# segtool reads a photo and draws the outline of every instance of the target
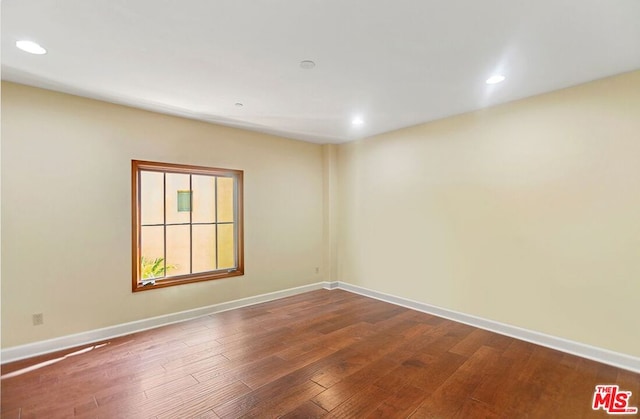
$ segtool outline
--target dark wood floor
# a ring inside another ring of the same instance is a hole
[[[116,339],[76,354],[72,350],[2,366],[2,418],[235,418],[240,417],[333,418],[406,418],[568,418],[607,417],[606,412],[590,410],[596,384],[617,384],[622,389],[632,391],[631,405],[640,406],[640,375],[464,325],[339,290],[320,290],[250,307],[230,311]]]

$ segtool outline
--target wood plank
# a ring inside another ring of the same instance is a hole
[[[313,419],[320,418],[326,415],[327,411],[311,401],[306,401],[296,408],[292,410],[286,414],[281,416],[281,419],[296,419],[300,418]]]
[[[273,417],[274,413],[283,414],[294,409],[303,402],[310,399],[325,389],[321,386],[308,380],[301,381],[297,380],[291,383],[286,380],[280,379],[233,400],[227,402],[213,409],[216,414],[221,417],[258,417],[262,415]],[[285,410],[288,405],[290,410]]]
[[[369,418],[375,418],[384,419],[392,417],[409,417],[428,395],[424,390],[409,384],[401,386],[397,390],[382,401],[376,408],[376,409],[367,416]]]
[[[328,413],[324,418],[359,418],[367,416],[377,409],[384,399],[385,399],[389,396],[389,392],[375,385],[369,385],[339,405]]]
[[[183,402],[157,415],[157,419],[195,417],[213,414],[217,416],[212,408],[224,402],[224,401],[232,399],[244,394],[249,390],[247,386],[240,382],[236,381],[224,386],[217,388],[211,388],[206,391],[202,392],[194,397],[185,396]]]
[[[486,371],[496,367],[500,359],[499,352],[495,349],[483,346],[481,347],[468,358],[466,362],[453,372],[449,378],[437,388],[435,392],[425,399],[412,415],[412,417],[442,417],[451,416],[457,414],[466,400],[468,400],[475,389],[482,381],[485,376]]]
[[[335,384],[312,399],[313,402],[324,409],[330,411],[345,401],[361,391],[385,375],[398,365],[397,361],[386,358],[377,361],[369,368],[364,368]]]

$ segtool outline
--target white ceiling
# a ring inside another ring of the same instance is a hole
[[[640,68],[640,0],[394,0],[2,0],[2,79],[157,111],[320,143],[339,143],[501,103]],[[18,39],[34,40],[49,50],[45,56],[30,55],[14,48]],[[495,72],[506,74],[507,81],[490,87],[483,82]],[[314,60],[317,66],[311,70],[300,69],[301,60]],[[354,116],[362,116],[364,124],[356,128],[350,123]]]

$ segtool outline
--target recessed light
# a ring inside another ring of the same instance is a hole
[[[507,78],[503,75],[499,74],[494,74],[496,75],[493,75],[486,80],[486,84],[496,84],[501,82],[505,80]]]
[[[26,40],[16,41],[16,47],[26,52],[33,54],[39,55],[46,54],[46,49],[34,42]]]
[[[240,108],[244,106],[243,103],[237,102],[235,103],[235,107],[236,107]]]
[[[300,62],[300,67],[303,69],[308,69],[306,70],[312,69],[316,66],[315,62],[310,60],[304,60]]]
[[[360,117],[354,117],[351,122],[353,126],[360,126],[364,124],[364,120]]]

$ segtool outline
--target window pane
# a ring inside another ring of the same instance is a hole
[[[217,183],[218,201],[217,205],[218,215],[218,222],[234,222],[234,179],[227,177],[217,177]]]
[[[215,177],[209,176],[193,175],[192,178],[193,202],[192,215],[192,222],[197,223],[210,223],[215,222]]]
[[[216,261],[215,246],[216,242],[215,231],[215,225],[194,225],[192,228],[192,236],[193,266],[192,273],[211,271],[216,269]]]
[[[166,238],[167,276],[172,276],[188,274],[190,273],[190,227],[187,225],[180,225],[176,226],[166,226]]]
[[[141,279],[164,277],[164,226],[143,226],[141,229],[141,254],[140,265]]]
[[[218,269],[233,268],[235,267],[235,256],[234,252],[235,246],[234,229],[234,225],[230,224],[218,225]]]
[[[189,175],[185,174],[166,173],[166,224],[186,223],[190,223],[190,211],[178,211],[178,191],[189,191]]]
[[[141,221],[142,225],[157,224],[163,224],[164,220],[163,181],[164,174],[158,172],[140,171],[140,195]]]
[[[177,190],[177,208],[178,212],[190,212],[192,204],[192,195],[191,191],[187,190]]]

